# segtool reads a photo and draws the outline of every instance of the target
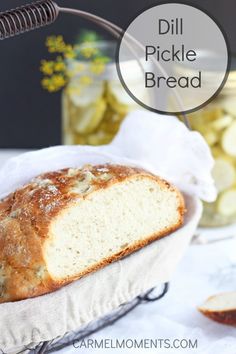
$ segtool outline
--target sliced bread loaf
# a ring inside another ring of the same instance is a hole
[[[86,166],[80,169],[66,169],[41,175],[0,202],[0,302],[14,301],[44,294],[54,290],[129,254],[177,229],[183,223],[184,203],[181,193],[174,187],[165,181],[143,170],[126,166],[110,165]]]

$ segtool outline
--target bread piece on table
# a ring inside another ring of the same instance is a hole
[[[66,284],[100,268],[129,254],[177,229],[183,223],[184,205],[183,197],[177,189],[165,181],[143,170],[126,166],[110,165],[91,166],[87,165],[80,169],[66,169],[41,175],[0,202],[0,302],[14,301],[44,294],[55,290]]]
[[[223,324],[232,325],[236,326],[236,292],[226,292],[228,293],[224,293],[209,297],[203,305],[199,307],[199,311],[206,316],[211,319],[215,321],[219,322]]]

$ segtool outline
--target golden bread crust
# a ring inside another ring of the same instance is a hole
[[[50,292],[68,283],[102,267],[129,254],[151,242],[160,238],[175,230],[182,225],[185,210],[183,197],[179,191],[167,182],[139,168],[108,164],[95,166],[87,165],[80,169],[64,169],[59,171],[46,173],[34,179],[28,184],[13,193],[0,202],[0,302],[14,301],[37,296]],[[69,205],[79,199],[84,199],[92,193],[108,187],[113,184],[129,179],[134,175],[145,176],[154,179],[164,186],[176,192],[179,199],[179,220],[177,224],[166,230],[161,234],[153,235],[143,242],[137,244],[133,247],[129,247],[108,259],[104,259],[94,267],[88,268],[83,274],[79,274],[75,277],[60,282],[53,280],[47,270],[43,254],[44,243],[48,236],[49,225],[54,218]],[[79,193],[75,187],[80,183],[81,189]]]
[[[199,309],[200,312],[207,317],[212,320],[223,324],[234,326],[236,326],[236,309],[229,310],[225,311],[209,311],[201,309]]]

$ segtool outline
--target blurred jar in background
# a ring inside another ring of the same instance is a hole
[[[235,60],[233,57],[229,75],[226,83],[223,89],[217,97],[206,106],[198,111],[188,115],[192,129],[199,131],[203,135],[210,147],[215,161],[215,165],[213,171],[213,176],[218,192],[218,197],[215,203],[204,203],[204,211],[201,223],[202,226],[220,226],[236,222],[236,71]]]
[[[72,59],[68,62],[68,71],[70,74],[70,79],[62,95],[63,129],[63,144],[77,144],[102,145],[111,142],[118,131],[121,123],[126,115],[131,111],[140,108],[131,97],[127,94],[120,81],[116,70],[115,57],[116,43],[109,41],[102,41],[98,42],[90,43],[88,48],[82,44],[84,53],[92,49],[98,50],[103,55],[92,62],[83,60],[83,61]],[[128,60],[123,63],[130,74],[130,81],[136,90],[142,90],[143,97],[146,95],[145,88],[142,81],[142,76],[140,72],[140,68],[134,60]],[[105,65],[101,58],[111,58]]]

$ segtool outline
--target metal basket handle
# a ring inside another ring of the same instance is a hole
[[[79,16],[93,22],[106,30],[116,38],[119,38],[125,33],[120,27],[109,21],[93,14],[78,9],[59,7],[53,0],[41,0],[30,4],[26,5],[4,12],[0,13],[0,40],[6,39],[53,23],[57,18],[60,13],[66,13]],[[131,46],[127,42],[126,44],[135,57],[142,71],[144,70],[140,60]],[[142,44],[137,41],[136,39],[129,35],[127,35],[129,40],[134,44],[140,48],[143,48]],[[190,129],[190,123],[187,116],[184,113],[180,113],[186,126]],[[161,71],[163,75],[167,75],[163,68],[157,61],[152,59],[153,63]],[[174,90],[175,97],[180,107],[182,107],[182,101],[177,92]]]

